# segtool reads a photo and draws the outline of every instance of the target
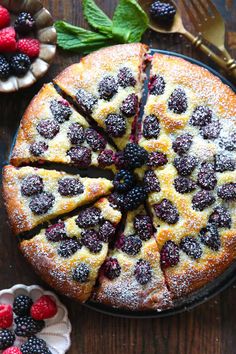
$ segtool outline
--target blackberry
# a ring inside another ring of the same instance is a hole
[[[10,65],[7,60],[3,55],[0,55],[0,79],[3,80],[7,80],[9,77],[11,72]]]
[[[124,199],[124,203],[123,207],[124,207],[126,211],[133,210],[134,210],[143,203],[144,203],[147,197],[147,194],[145,190],[142,186],[136,186],[130,190],[126,195]]]
[[[182,176],[175,178],[174,182],[174,186],[177,192],[182,193],[180,194],[188,193],[196,189],[196,184],[192,179],[185,177],[180,177]]]
[[[148,86],[149,92],[151,94],[156,96],[158,95],[162,95],[164,92],[166,83],[165,82],[162,76],[159,75],[155,75],[150,78],[150,82]]]
[[[29,204],[29,207],[33,213],[37,215],[41,215],[47,213],[49,209],[51,209],[53,206],[55,199],[54,195],[51,193],[47,192],[43,192],[34,196],[33,196]]]
[[[166,241],[161,250],[160,255],[161,268],[166,268],[174,266],[178,264],[179,260],[179,248],[173,241],[169,240],[170,241]]]
[[[65,239],[67,240],[63,240],[57,250],[58,255],[64,258],[67,258],[71,256],[76,253],[80,248],[81,250],[82,244],[79,240],[75,239]]]
[[[136,84],[136,80],[133,75],[131,70],[129,68],[125,67],[124,67],[120,69],[117,76],[118,80],[119,87],[120,86],[124,88],[129,87],[134,87]]]
[[[40,176],[36,175],[31,175],[26,177],[22,180],[21,189],[21,194],[25,196],[31,196],[42,192],[44,187],[43,180]]]
[[[50,109],[54,118],[57,122],[61,124],[65,122],[66,121],[68,121],[72,113],[72,111],[67,102],[68,101],[62,100],[52,100],[50,104]]]
[[[214,224],[218,227],[225,227],[230,228],[231,226],[231,222],[232,222],[230,213],[228,209],[227,209],[223,206],[220,206],[216,207],[211,215],[210,215],[209,219],[209,223],[213,223]]]
[[[75,221],[76,221],[76,224],[81,228],[89,227],[98,225],[102,220],[102,217],[101,212],[98,208],[94,207],[91,207],[81,211]]]
[[[180,248],[189,256],[195,259],[196,259],[200,258],[202,254],[202,250],[200,245],[198,241],[195,238],[186,236],[188,237],[183,238],[180,243]]]
[[[139,104],[138,97],[138,96],[133,93],[131,95],[130,93],[122,103],[120,110],[123,115],[128,118],[134,116],[138,111]]]
[[[196,107],[190,119],[189,123],[194,126],[197,126],[202,127],[210,123],[211,123],[212,117],[212,112],[210,108],[206,106],[199,106],[197,107]]]
[[[31,62],[29,57],[25,54],[16,54],[12,56],[9,61],[10,67],[12,71],[16,76],[20,77],[25,75],[28,71],[31,65]]]
[[[174,151],[180,155],[184,154],[185,153],[189,150],[192,143],[193,137],[191,134],[187,133],[181,135],[176,138],[172,145]]]
[[[112,223],[106,220],[100,227],[98,232],[98,236],[101,241],[106,242],[110,242],[115,234],[115,228],[112,224]]]
[[[63,196],[76,196],[82,194],[84,191],[84,187],[80,180],[76,178],[63,178],[58,181],[59,188],[58,186],[58,192]]]
[[[112,280],[120,276],[121,270],[121,268],[117,259],[112,257],[109,257],[105,262],[103,266],[104,274],[108,279]]]
[[[111,135],[113,137],[121,137],[125,134],[126,130],[126,123],[125,119],[122,115],[118,114],[110,114],[106,117],[105,121],[106,129],[107,133]]]
[[[30,336],[27,341],[23,344],[22,344],[20,349],[21,349],[22,354],[51,354],[50,350],[47,347],[47,345],[45,341],[34,336]]]
[[[173,205],[171,201],[167,199],[163,199],[160,203],[154,205],[154,210],[157,217],[166,222],[169,224],[174,224],[178,222],[179,218],[179,214],[177,208]]]
[[[34,30],[35,26],[35,21],[31,14],[27,12],[21,12],[18,16],[15,22],[14,27],[17,33],[24,34],[26,34]]]
[[[89,277],[90,271],[88,267],[85,263],[79,263],[76,268],[73,270],[72,275],[73,280],[74,280],[80,283],[83,283],[87,281]]]
[[[24,316],[22,317],[18,317],[15,319],[15,323],[16,327],[15,330],[15,334],[20,337],[28,337],[37,333],[41,331],[45,327],[45,323],[43,320],[37,321],[32,318],[28,316]]]
[[[100,98],[105,100],[109,100],[117,93],[118,89],[118,84],[115,78],[111,76],[105,76],[100,82],[98,86],[98,90]]]
[[[76,122],[70,125],[69,128],[67,135],[71,143],[71,144],[78,145],[82,144],[85,140],[85,136],[83,127],[78,123]]]
[[[152,167],[157,167],[165,165],[168,161],[166,154],[165,154],[161,152],[155,151],[157,152],[153,152],[149,153],[148,158],[147,166]]]
[[[106,146],[106,142],[103,136],[93,129],[89,128],[85,130],[85,139],[86,141],[93,151],[98,151],[103,150]]]
[[[236,168],[236,159],[231,158],[231,157],[226,154],[225,154],[222,153],[215,156],[215,169],[217,172],[234,171]]]
[[[46,229],[45,234],[48,240],[48,241],[53,242],[57,242],[61,241],[65,239],[67,235],[66,233],[65,226],[64,222],[60,222],[56,224],[50,226]]]
[[[152,270],[149,262],[145,260],[141,259],[136,263],[134,270],[134,275],[138,283],[142,284],[140,285],[144,285],[146,284],[151,280],[152,276]]]
[[[37,142],[36,142],[32,144],[31,143],[29,150],[32,155],[37,157],[43,155],[46,150],[47,152],[48,146],[45,142],[41,141]]]
[[[79,167],[82,168],[86,168],[90,166],[91,162],[91,151],[89,148],[80,146],[76,146],[71,148],[67,152],[67,154],[70,158],[72,163],[73,163]]]
[[[232,200],[236,200],[236,183],[230,182],[232,183],[227,183],[219,187],[218,186],[217,195],[224,200],[228,201]]]
[[[134,228],[138,235],[141,240],[146,241],[150,239],[154,232],[152,222],[150,217],[146,215],[137,215],[134,219]]]
[[[213,190],[215,187],[217,183],[217,179],[214,170],[214,166],[210,163],[204,163],[201,166],[199,174],[198,172],[198,177],[197,181],[198,185],[204,189],[209,190]]]
[[[203,190],[198,192],[193,196],[192,201],[192,203],[193,209],[197,210],[202,211],[207,207],[211,205],[215,202],[215,198],[209,191]]]
[[[15,297],[13,304],[13,312],[18,316],[22,316],[29,315],[32,304],[33,306],[33,302],[32,300],[29,296],[23,295],[17,295],[19,296]]]
[[[158,118],[153,114],[145,117],[143,123],[143,135],[146,139],[150,139],[154,138],[154,139],[158,138],[160,131],[160,127]]]
[[[92,253],[96,253],[100,252],[102,248],[102,244],[99,238],[98,232],[92,229],[87,229],[89,230],[82,231],[81,236],[81,240],[84,246],[88,248]]]
[[[146,163],[148,159],[148,152],[143,148],[138,145],[139,144],[133,143],[128,143],[125,148],[124,151],[124,158],[128,166],[133,169],[139,167],[140,167]]]
[[[220,147],[226,150],[230,151],[234,151],[236,148],[236,131],[234,131],[230,133],[229,132],[226,136],[222,136],[220,139],[219,143]]]
[[[175,8],[172,4],[163,2],[161,1],[154,1],[151,5],[149,9],[149,12],[152,18],[157,21],[163,24],[167,24],[166,25],[170,24],[173,20],[176,13],[176,9]]]
[[[46,139],[52,139],[58,134],[60,130],[60,126],[59,125],[56,121],[48,119],[46,120],[42,120],[37,124],[36,128],[40,135],[44,137]]]
[[[104,168],[108,166],[111,166],[114,162],[114,154],[112,150],[108,150],[108,149],[100,152],[97,159],[98,159],[98,162],[99,166]]]
[[[170,96],[168,102],[168,106],[169,110],[173,111],[174,113],[179,114],[185,113],[188,107],[187,98],[185,91],[180,88],[178,88],[174,90]]]
[[[133,187],[135,180],[133,173],[129,171],[125,170],[120,170],[115,176],[114,180],[113,181],[114,188],[119,192],[123,193],[128,191]]]
[[[77,90],[76,95],[76,100],[79,105],[83,110],[86,113],[91,114],[94,108],[94,107],[97,103],[98,99],[92,94],[85,90],[81,88]]]
[[[208,139],[213,140],[217,138],[218,138],[219,135],[221,130],[221,126],[219,122],[217,121],[215,121],[206,125],[200,129],[200,133],[203,137],[204,139]]]
[[[210,248],[215,251],[218,251],[221,245],[220,238],[216,225],[212,224],[211,224],[204,228],[200,231],[200,239],[202,243]]]
[[[112,207],[117,208],[121,210],[124,208],[124,204],[125,196],[122,194],[115,192],[111,194],[108,199],[109,199],[109,201],[112,206]]]
[[[181,176],[187,176],[191,174],[197,165],[197,160],[194,156],[188,155],[189,156],[177,157],[174,160],[174,165],[178,172]]]
[[[142,242],[139,237],[138,237],[135,235],[132,235],[124,237],[123,244],[121,247],[121,250],[129,255],[135,256],[136,255],[140,252],[142,246]]]
[[[15,336],[13,332],[7,329],[1,329],[0,332],[0,350],[2,350],[6,349],[10,347],[14,344],[15,338]]]
[[[150,170],[146,171],[145,172],[143,182],[144,182],[144,186],[145,190],[147,193],[154,192],[160,192],[160,190],[161,190],[159,181],[154,171]]]
[[[128,163],[125,159],[124,155],[124,151],[119,151],[115,153],[114,162],[115,160],[115,165],[117,168],[118,169],[127,169],[128,167]]]

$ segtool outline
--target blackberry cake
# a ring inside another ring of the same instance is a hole
[[[236,123],[236,96],[233,91],[207,70],[176,57],[159,54],[150,55],[145,45],[137,43],[114,46],[94,52],[66,69],[51,83],[45,85],[30,104],[22,119],[10,160],[11,165],[5,166],[3,172],[3,192],[11,226],[14,232],[20,236],[20,249],[33,268],[50,285],[63,294],[82,302],[90,300],[108,306],[134,311],[164,311],[187,299],[188,295],[198,291],[221,274],[236,260]],[[147,82],[148,95],[141,114],[139,110],[144,87],[145,69],[148,61],[152,67]],[[99,168],[100,178],[93,177],[90,167]],[[113,179],[104,177],[106,168],[114,173]],[[67,170],[73,165],[73,174],[60,170]],[[86,177],[81,177],[80,169]]]

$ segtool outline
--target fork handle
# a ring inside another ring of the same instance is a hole
[[[203,43],[201,37],[192,35],[190,32],[186,31],[185,30],[182,34],[188,39],[189,39],[194,46],[199,49],[204,53],[211,59],[220,67],[224,70],[228,72],[233,80],[236,81],[236,65],[233,59],[231,58],[226,61],[222,59],[217,55],[209,48],[204,44]]]

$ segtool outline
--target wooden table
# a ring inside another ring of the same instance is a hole
[[[210,301],[189,312],[184,313],[168,318],[148,320],[117,318],[98,313],[62,297],[63,301],[68,308],[73,328],[70,354],[118,354],[122,353],[133,354],[230,354],[236,353],[236,286],[232,286]],[[48,82],[65,67],[79,60],[79,56],[58,51],[56,58],[47,75],[35,85],[29,89],[12,94],[0,95],[1,118],[0,141],[1,160],[7,160],[14,132],[19,124],[22,114],[32,98],[44,82]],[[0,243],[0,288],[2,289],[10,287],[17,283],[32,284],[39,284],[49,288],[34,273],[32,269],[27,265],[17,248],[17,240],[11,235],[5,211],[2,203],[0,215],[1,234]],[[187,41],[177,35],[169,36],[160,35],[148,30],[143,40],[154,48],[165,49],[188,55],[214,66],[204,55],[193,49]],[[87,26],[82,17],[81,0],[44,0],[43,2],[53,15],[55,19],[64,19],[76,25]],[[236,10],[235,0],[218,0],[216,1],[227,21],[228,42],[231,53],[236,57],[236,30],[235,26]],[[96,0],[109,15],[111,15],[118,0]]]

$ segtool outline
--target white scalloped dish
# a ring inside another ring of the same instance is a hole
[[[51,296],[56,303],[58,309],[57,314],[53,317],[45,321],[45,328],[41,332],[37,334],[37,337],[42,339],[46,342],[48,347],[53,354],[64,354],[69,348],[71,344],[70,336],[71,330],[71,324],[69,319],[67,310],[54,293],[47,291],[36,285],[30,286],[26,286],[22,284],[18,284],[9,289],[5,289],[0,291],[0,303],[8,304],[12,305],[15,297],[19,295],[27,295],[31,297],[34,302],[36,300],[43,295],[47,295]],[[16,337],[15,345],[20,347],[21,344],[26,341],[26,338]]]

